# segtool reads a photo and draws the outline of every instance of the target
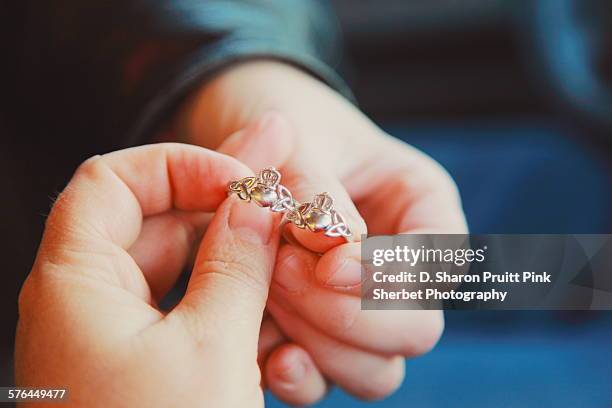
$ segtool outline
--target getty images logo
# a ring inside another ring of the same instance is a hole
[[[459,267],[471,263],[480,263],[485,261],[485,253],[487,249],[486,245],[478,249],[467,248],[455,249],[445,249],[427,248],[423,245],[419,248],[413,248],[398,245],[393,249],[374,249],[372,253],[372,264],[378,267],[390,262],[405,263],[414,266],[418,263],[420,264],[437,263],[451,263]]]

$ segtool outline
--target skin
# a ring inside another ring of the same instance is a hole
[[[51,211],[35,264],[22,289],[16,351],[16,384],[23,386],[68,387],[73,406],[178,406],[263,407],[262,386],[290,404],[305,405],[323,398],[331,381],[360,398],[373,399],[385,397],[400,385],[404,375],[404,358],[420,355],[434,346],[443,330],[443,319],[440,311],[360,311],[359,245],[296,229],[292,232],[302,247],[280,243],[277,214],[225,196],[226,183],[270,165],[277,167],[283,175],[282,181],[300,201],[309,201],[316,192],[329,191],[357,237],[368,229],[370,233],[462,233],[467,229],[455,185],[443,169],[423,153],[388,136],[334,91],[297,69],[272,61],[255,61],[227,69],[198,90],[178,114],[173,138],[223,152],[176,144],[162,144],[119,151],[87,160],[80,168]],[[185,297],[171,312],[161,311],[156,305],[176,281],[185,265],[192,262],[193,270]]]
[[[367,232],[374,234],[419,233],[467,233],[467,228],[456,186],[446,171],[427,155],[383,132],[351,103],[311,75],[279,62],[261,60],[232,66],[204,85],[185,105],[176,120],[174,138],[213,149],[236,157],[255,171],[273,165],[282,172],[282,182],[300,202],[311,201],[315,194],[327,191],[335,198],[335,206],[346,218],[356,237]],[[404,376],[404,357],[415,357],[428,351],[435,345],[443,330],[443,314],[439,311],[360,311],[360,245],[294,228],[292,232],[303,248],[285,245],[280,248],[267,305],[268,316],[261,332],[260,361],[266,384],[277,397],[291,404],[304,405],[314,403],[324,396],[331,381],[361,399],[385,398],[400,385]]]
[[[252,175],[244,165],[232,158],[198,147],[174,144],[160,144],[124,150],[93,158],[83,163],[53,206],[34,266],[23,287],[19,301],[20,318],[16,337],[16,383],[22,386],[67,388],[70,394],[67,406],[112,407],[263,407],[263,400],[257,356],[259,332],[279,242],[278,218],[267,211],[226,197],[226,180]],[[216,212],[199,247],[186,295],[170,313],[164,313],[156,307],[156,298],[169,286],[157,268],[168,260],[169,249],[188,252],[189,235],[201,221],[196,214],[201,211]],[[162,232],[161,225],[169,240],[162,240],[150,231]]]

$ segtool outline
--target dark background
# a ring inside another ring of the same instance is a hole
[[[481,233],[609,233],[612,229],[612,183],[610,175],[612,144],[612,4],[604,0],[540,0],[526,1],[474,0],[403,1],[399,0],[334,0],[334,4],[343,30],[346,50],[344,72],[363,110],[392,134],[426,151],[446,166],[460,186],[471,231]],[[447,330],[439,347],[428,356],[409,363],[406,383],[394,397],[372,406],[390,407],[419,406],[612,406],[610,347],[612,320],[609,313],[447,312]],[[0,119],[0,182],[2,186],[0,244],[3,263],[0,295],[0,384],[12,384],[12,353],[18,289],[30,268],[53,194],[61,190],[69,174],[83,158],[81,146],[54,146],[52,133],[47,138],[44,123],[17,111],[9,96],[18,94],[10,67],[3,65]],[[9,44],[20,37],[19,18],[5,20],[3,26],[7,33],[0,40]],[[319,406],[362,406],[338,391]],[[22,11],[19,2],[6,3],[2,14],[19,16]],[[14,58],[9,47],[2,46],[4,59]],[[37,133],[35,146],[27,136]],[[270,399],[270,406],[281,405]]]

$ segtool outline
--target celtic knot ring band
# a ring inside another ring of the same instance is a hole
[[[314,196],[313,201],[299,205],[291,211],[285,212],[285,218],[299,228],[303,229],[307,229],[313,232],[324,232],[325,235],[331,237],[340,237],[349,238],[352,234],[343,216],[337,211],[333,207],[334,200],[329,193],[325,192]]]
[[[257,175],[230,182],[228,186],[228,195],[234,194],[241,199],[248,202],[252,201],[262,207],[267,207],[272,211],[284,214],[282,224],[293,223],[297,228],[304,229],[317,233],[322,232],[329,237],[343,237],[348,241],[352,235],[347,223],[342,215],[333,208],[334,201],[330,194],[325,192],[315,196],[312,202],[300,203],[294,199],[288,188],[280,184],[281,176],[280,172],[271,166],[262,170]]]

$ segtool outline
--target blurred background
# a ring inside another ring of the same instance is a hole
[[[459,185],[471,233],[612,233],[612,3],[608,1],[537,0],[533,1],[469,0],[406,1],[398,0],[333,0],[344,34],[347,78],[363,110],[395,136],[426,151],[446,167]],[[388,400],[372,403],[358,402],[337,390],[317,407],[595,407],[612,406],[612,314],[608,312],[484,312],[450,311],[445,313],[447,328],[440,343],[429,355],[407,362],[407,375],[403,387]]]
[[[343,33],[345,52],[343,72],[363,110],[390,133],[426,151],[448,169],[459,185],[472,233],[612,233],[612,3],[606,0],[536,0],[514,1],[490,0],[332,0]],[[407,362],[407,379],[398,393],[383,402],[361,403],[337,390],[317,407],[406,407],[487,406],[506,407],[612,407],[612,313],[599,312],[559,312],[446,312],[447,329],[438,347],[427,356]],[[50,157],[43,143],[35,149],[25,141],[22,118],[12,114],[11,104],[4,101],[0,121],[3,145],[0,151],[0,178],[3,193],[0,202],[3,272],[0,288],[0,384],[12,384],[12,354],[17,292],[32,262],[51,197],[66,181],[46,174],[33,174],[33,167],[21,158],[27,150],[31,159],[52,166],[62,165],[62,157]],[[285,406],[268,396],[269,407]]]

